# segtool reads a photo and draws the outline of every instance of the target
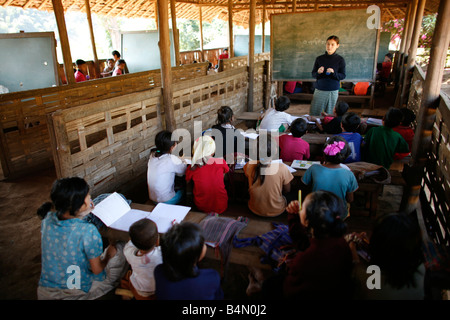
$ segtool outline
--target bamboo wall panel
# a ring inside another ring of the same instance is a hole
[[[446,246],[450,246],[450,147],[449,143],[450,133],[450,101],[445,95],[441,94],[439,106],[436,112],[436,116],[431,136],[431,150],[428,154],[428,158],[422,183],[421,201],[423,214],[428,233],[433,240],[437,243]],[[417,115],[421,104],[425,74],[421,69],[415,66],[408,102],[408,108],[412,110]]]
[[[154,146],[155,134],[164,128],[164,109],[162,105],[162,92],[160,87],[142,92],[129,94],[57,111],[48,116],[52,149],[54,154],[57,177],[78,176],[82,177],[89,183],[93,196],[106,192],[119,191],[140,177],[145,176],[150,149]],[[202,130],[209,128],[216,122],[218,109],[223,105],[229,105],[237,115],[246,110],[248,75],[246,68],[240,68],[181,82],[175,83],[173,89],[173,102],[177,127],[186,129],[193,133],[194,121],[201,121]]]
[[[5,170],[5,175],[14,176],[19,175],[39,169],[49,167],[53,165],[52,153],[49,142],[47,122],[46,116],[54,111],[136,92],[140,92],[161,86],[160,69],[94,80],[76,84],[0,95],[0,149],[2,153],[2,165]],[[207,71],[207,63],[196,64],[177,67],[172,68],[174,82],[187,80],[206,75]]]

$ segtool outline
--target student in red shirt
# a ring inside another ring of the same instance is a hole
[[[287,162],[291,162],[295,160],[305,160],[309,159],[310,155],[310,147],[308,143],[300,137],[307,132],[307,122],[302,118],[298,118],[292,122],[289,129],[292,135],[285,134],[280,136],[279,140],[280,152],[280,157],[283,161]]]
[[[409,149],[411,151],[413,139],[414,139],[414,131],[411,126],[416,117],[413,111],[405,107],[400,109],[403,115],[401,123],[397,126],[393,128],[394,131],[399,133],[405,140],[408,143]],[[410,154],[410,152],[407,153],[394,153],[394,160],[398,160],[402,159]]]
[[[223,51],[223,53],[219,55],[219,59],[228,59],[229,57],[228,53],[228,49],[226,47]]]
[[[194,203],[200,211],[209,213],[213,212],[218,214],[222,213],[227,209],[228,203],[228,197],[224,182],[224,174],[228,172],[229,168],[223,158],[213,158],[216,148],[215,141],[209,136],[202,136],[194,142],[193,150],[192,165],[189,165],[186,170],[186,181],[188,182],[192,180],[194,184],[193,191]]]
[[[76,82],[81,82],[89,80],[88,69],[88,67],[85,61],[81,59],[77,59],[79,60],[76,60],[77,71],[74,74]]]

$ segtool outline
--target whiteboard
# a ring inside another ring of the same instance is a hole
[[[123,32],[121,35],[121,57],[125,60],[130,73],[151,70],[160,69],[161,67],[160,52],[158,44],[159,40],[159,32],[155,29],[150,31],[143,31]],[[176,63],[175,54],[173,33],[170,29],[170,46],[171,66],[175,66]]]
[[[1,63],[0,68],[0,85],[4,86],[11,92],[23,91],[35,89],[55,86],[59,84],[58,73],[58,65],[56,59],[55,37],[54,32],[40,32],[36,33],[28,33],[0,34],[0,59]]]

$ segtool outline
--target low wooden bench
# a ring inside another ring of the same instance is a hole
[[[256,246],[249,246],[241,248],[232,248],[229,258],[229,263],[231,263],[264,269],[271,270],[271,267],[267,264],[261,263],[260,259],[264,254],[263,250]],[[249,224],[237,234],[239,238],[243,238],[259,236],[272,230],[273,229],[272,220],[265,220],[257,216],[249,218]],[[117,229],[107,228],[102,234],[103,237],[113,240],[126,242],[130,239],[128,233]],[[194,211],[191,210],[185,217],[184,221],[188,221],[199,224],[207,215],[206,213]],[[132,203],[131,208],[151,212],[155,205],[147,204],[142,204]],[[215,250],[207,245],[206,258],[220,260],[220,256],[217,256]],[[224,214],[220,216],[226,217]],[[237,217],[229,217],[234,219]]]
[[[356,95],[351,95],[339,94],[338,100],[344,101],[348,103],[361,103],[363,108],[365,108],[370,105],[371,96],[369,95],[362,96]],[[285,95],[291,99],[303,100],[308,101],[312,101],[313,95],[314,94],[306,93],[295,93],[291,94],[287,94]]]

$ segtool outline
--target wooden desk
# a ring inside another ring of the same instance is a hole
[[[232,248],[229,258],[229,263],[244,265],[268,270],[272,270],[269,265],[260,263],[260,259],[264,254],[263,250],[256,246],[247,246],[249,247],[237,248]],[[272,222],[274,220],[265,220],[262,218],[254,216],[254,218],[250,217],[248,225],[243,229],[242,229],[238,235],[239,238],[255,237],[271,231],[273,229]],[[101,235],[107,238],[125,242],[129,241],[129,236],[128,232],[110,228],[107,228]],[[199,224],[207,215],[206,213],[194,211],[191,210],[186,216],[183,221],[188,221]],[[132,203],[131,208],[151,212],[155,206],[148,204],[142,204]],[[207,246],[207,250],[206,257],[211,259],[220,260],[220,256],[217,257],[213,248]],[[229,217],[234,219],[237,217]]]

